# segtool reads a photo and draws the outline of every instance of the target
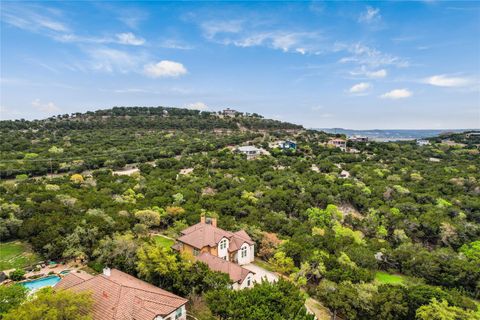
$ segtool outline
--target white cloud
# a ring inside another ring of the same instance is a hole
[[[90,68],[94,70],[104,71],[109,72],[113,72],[117,71],[122,73],[126,73],[130,71],[135,71],[138,67],[139,62],[144,58],[136,55],[135,56],[128,53],[124,51],[113,49],[106,47],[99,47],[101,48],[92,49],[87,52],[90,57]]]
[[[358,20],[359,22],[370,23],[371,23],[381,20],[380,9],[367,6],[366,11],[361,14]]]
[[[208,107],[205,103],[201,102],[194,102],[196,103],[187,104],[186,107],[188,109],[204,111],[208,110]]]
[[[307,53],[314,52],[313,47],[318,46],[319,34],[316,32],[297,32],[278,30],[255,30],[254,23],[250,21],[248,25],[244,20],[231,20],[229,21],[209,21],[200,25],[203,31],[204,37],[210,41],[226,45],[233,45],[239,47],[246,47],[263,46],[287,52],[295,52],[303,55]],[[264,23],[259,24],[264,26]]]
[[[324,107],[320,105],[319,106],[315,106],[311,107],[311,110],[314,111],[318,111],[323,109]]]
[[[472,80],[468,78],[456,77],[450,77],[446,75],[435,75],[430,77],[423,80],[423,82],[434,86],[447,87],[461,87],[470,85],[472,82]]]
[[[386,99],[398,99],[407,98],[412,96],[412,92],[407,89],[395,89],[393,90],[388,92],[380,96],[381,98]]]
[[[171,49],[184,50],[189,50],[193,49],[193,46],[189,45],[174,39],[168,39],[159,43],[159,46],[163,48]]]
[[[145,43],[145,39],[136,37],[133,33],[129,32],[127,33],[122,33],[116,34],[117,40],[118,38],[118,43],[122,44],[138,46],[142,45]]]
[[[372,48],[360,43],[350,44],[336,43],[334,47],[334,51],[346,51],[352,54],[351,56],[345,57],[339,60],[340,63],[353,63],[368,67],[372,69],[384,66],[392,65],[398,67],[405,67],[409,66],[409,62],[406,60],[399,57],[384,53],[379,50]]]
[[[217,34],[224,33],[237,33],[241,31],[242,27],[243,21],[239,20],[232,20],[228,21],[210,21],[200,24],[204,34],[207,39],[213,39]]]
[[[71,43],[106,44],[112,43],[125,45],[140,46],[145,44],[145,39],[135,36],[133,33],[129,32],[127,33],[119,33],[114,36],[103,37],[87,36],[81,36],[73,33],[69,33],[57,34],[52,36],[53,39],[60,42]]]
[[[69,30],[68,26],[59,19],[59,13],[51,15],[52,11],[47,8],[34,5],[11,3],[2,5],[1,16],[1,20],[12,26],[28,31],[41,33],[44,32],[51,33],[66,32]],[[42,14],[38,13],[42,11]],[[49,15],[46,14],[48,11]]]
[[[39,100],[41,99],[36,99],[31,103],[34,108],[42,112],[49,113],[53,113],[58,112],[61,110],[52,102],[43,103]]]
[[[241,35],[234,39],[225,39],[222,41],[226,44],[232,44],[236,46],[243,47],[264,46],[283,51],[284,52],[295,52],[304,55],[308,53],[314,53],[315,42],[319,40],[320,36],[316,33],[312,32],[301,32],[279,31],[273,31],[271,32],[255,32],[245,35]]]
[[[386,77],[388,73],[386,69],[371,70],[365,67],[366,66],[362,66],[360,67],[362,68],[351,71],[350,74],[354,76],[358,76],[365,77],[373,79],[377,79],[384,78]]]
[[[153,78],[170,77],[178,77],[186,74],[187,70],[182,64],[177,62],[167,60],[163,60],[155,64],[151,63],[144,66],[144,74]]]
[[[296,48],[295,51],[303,55],[307,54],[306,53],[306,49],[304,48]]]
[[[370,83],[362,82],[357,84],[356,84],[352,86],[349,90],[350,93],[362,93],[369,89],[371,86],[371,84]]]
[[[368,72],[366,72],[367,77],[372,78],[383,78],[387,76],[387,70],[383,69],[380,69],[380,70]]]

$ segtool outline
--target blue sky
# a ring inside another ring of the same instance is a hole
[[[109,108],[113,106],[173,106],[215,111],[228,107],[247,112],[256,112],[271,118],[298,123],[310,127],[338,127],[358,129],[387,128],[480,128],[480,4],[476,2],[397,2],[175,2],[11,2],[1,1],[1,82],[0,115],[2,119],[39,119],[56,114]]]

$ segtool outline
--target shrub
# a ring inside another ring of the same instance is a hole
[[[19,281],[24,279],[25,271],[21,269],[16,269],[9,274],[9,278],[14,281]]]

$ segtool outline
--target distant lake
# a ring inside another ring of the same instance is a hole
[[[372,140],[379,141],[387,141],[410,140],[420,139],[424,138],[435,137],[441,134],[448,133],[457,133],[467,131],[471,131],[475,129],[467,129],[435,130],[431,129],[421,130],[410,130],[406,129],[402,130],[381,130],[377,129],[371,130],[356,130],[337,128],[319,128],[315,130],[320,130],[328,133],[339,134],[344,134],[348,137],[357,136],[363,136],[367,137]]]

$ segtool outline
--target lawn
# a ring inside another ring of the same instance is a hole
[[[377,272],[375,275],[375,281],[380,284],[403,284],[405,280],[403,276],[394,274],[391,274],[383,272]]]
[[[156,244],[162,247],[169,248],[176,242],[174,240],[161,235],[154,235],[153,237],[154,239]]]
[[[273,267],[270,263],[259,258],[255,258],[254,264],[258,266],[271,272],[275,272],[274,268]]]
[[[25,267],[36,263],[42,259],[33,252],[27,244],[19,241],[13,241],[11,242],[0,243],[0,270],[5,270]]]

